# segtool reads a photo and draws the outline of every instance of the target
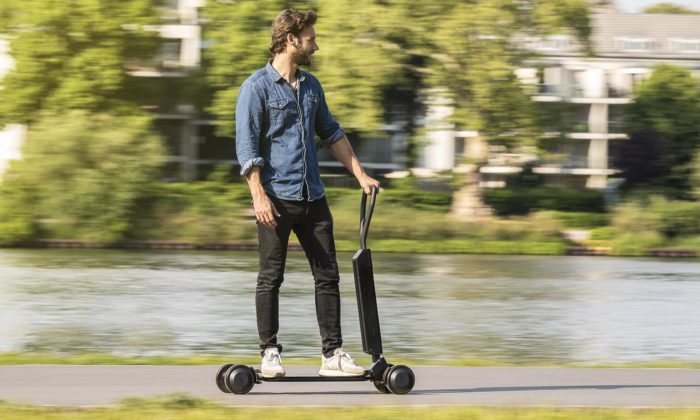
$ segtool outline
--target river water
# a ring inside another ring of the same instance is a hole
[[[543,361],[582,363],[609,363],[700,360],[700,261],[595,257],[558,257],[390,254],[373,254],[379,310],[385,354],[395,357],[440,360],[482,358],[516,362]],[[254,300],[257,260],[256,252],[121,251],[111,250],[0,250],[0,352],[36,351],[62,353],[100,352],[124,355],[257,355]],[[281,296],[281,331],[279,336],[287,357],[318,355],[321,347],[314,311],[313,284],[303,253],[291,252]],[[359,356],[361,348],[350,253],[339,253],[345,349]]]

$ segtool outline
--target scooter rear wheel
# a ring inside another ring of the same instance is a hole
[[[226,387],[224,383],[223,374],[234,364],[224,364],[217,370],[215,378],[218,389],[225,393],[229,393],[232,391],[229,391]]]
[[[223,375],[224,386],[232,393],[237,394],[246,394],[251,390],[256,382],[256,374],[251,367],[243,365],[232,365],[227,369]]]

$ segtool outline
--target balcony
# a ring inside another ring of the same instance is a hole
[[[566,101],[578,103],[598,103],[621,104],[631,103],[630,92],[627,90],[615,88],[609,85],[601,89],[593,89],[578,85],[563,84],[559,85],[541,83],[534,86],[533,100],[540,102],[551,102]]]
[[[563,159],[546,159],[541,161],[533,170],[534,173],[541,174],[579,175],[585,176],[598,175],[611,175],[619,172],[615,169],[609,169],[612,165],[612,159],[608,159],[607,168],[595,168],[591,167],[591,163],[587,157],[583,156],[574,156],[570,155]]]

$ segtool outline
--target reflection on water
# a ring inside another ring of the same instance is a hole
[[[615,362],[700,359],[700,263],[694,261],[581,257],[539,257],[385,254],[373,254],[385,354],[433,360],[478,357],[516,361]],[[161,252],[85,250],[0,250],[0,351],[103,352],[128,355],[190,355],[195,354],[256,355],[257,342],[254,307],[257,254],[253,252]],[[319,354],[320,340],[315,318],[312,280],[303,254],[291,252],[281,296],[281,340],[287,356],[310,356]],[[340,254],[345,348],[359,355],[361,347],[352,277],[351,254]]]

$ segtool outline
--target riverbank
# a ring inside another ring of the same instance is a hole
[[[612,248],[608,246],[595,246],[567,245],[562,242],[508,241],[482,241],[451,239],[437,240],[376,239],[371,241],[371,249],[376,252],[405,253],[475,254],[516,255],[561,255],[606,256],[613,255]],[[200,243],[181,241],[149,240],[116,242],[118,243],[103,244],[73,239],[46,239],[44,240],[29,241],[3,246],[6,248],[107,249],[148,250],[191,250],[252,251],[257,250],[257,242],[222,242]],[[670,258],[696,258],[700,255],[695,249],[681,248],[654,248],[648,250],[642,256]],[[354,252],[358,246],[354,240],[336,240],[336,249],[341,252]],[[301,246],[297,243],[293,242],[289,244],[289,250],[302,251]],[[640,256],[636,254],[629,256]]]
[[[451,209],[451,192],[425,191],[412,187],[395,186],[384,189],[378,198],[368,239],[370,248],[376,252],[525,255],[595,255],[680,257],[697,258],[700,254],[700,232],[694,222],[697,218],[696,205],[676,204],[658,200],[647,206],[629,204],[610,209],[606,212],[596,207],[574,206],[565,210],[533,210],[526,214],[495,213],[478,217],[455,217]],[[10,218],[12,222],[0,223],[0,246],[36,248],[90,248],[188,250],[255,250],[257,238],[256,224],[247,186],[236,183],[207,181],[193,184],[179,183],[163,184],[154,189],[153,196],[130,214],[129,219],[112,226],[99,222],[97,218],[73,220],[64,214],[34,215],[23,226],[21,217]],[[328,201],[333,213],[335,238],[339,250],[352,252],[358,248],[358,234],[360,190],[352,188],[328,188]],[[300,249],[292,239],[292,249]]]
[[[70,354],[62,355],[42,353],[2,353],[0,357],[0,365],[179,365],[222,365],[234,361],[240,364],[256,365],[260,363],[260,358],[256,356],[223,356],[219,355],[167,356],[123,356],[98,353]],[[455,358],[447,360],[422,360],[391,357],[391,363],[416,366],[511,367],[556,367],[579,368],[653,368],[676,369],[700,369],[700,361],[657,361],[626,363],[592,363],[586,364],[547,360],[535,361],[510,361],[482,358]],[[285,364],[293,365],[313,366],[318,364],[318,357],[301,357],[299,358],[285,358]],[[371,365],[371,358],[363,356],[356,355],[355,359],[362,365]]]

